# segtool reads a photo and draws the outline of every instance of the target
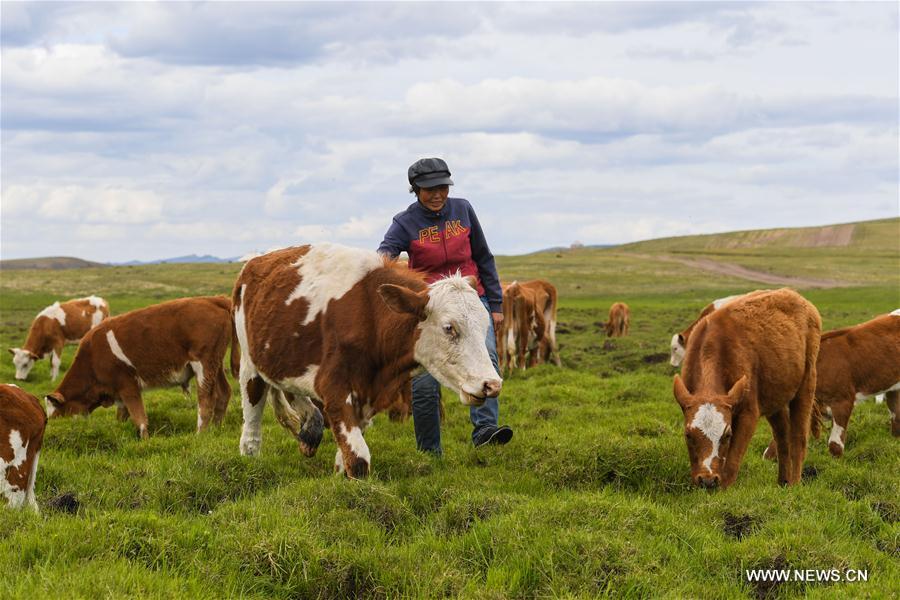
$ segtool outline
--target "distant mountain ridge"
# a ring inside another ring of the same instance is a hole
[[[229,263],[239,261],[238,257],[226,258],[225,259],[210,255],[201,255],[191,254],[183,256],[149,261],[137,261],[135,260],[122,263],[109,263],[114,266],[131,266],[161,264],[190,263]]]
[[[0,270],[33,269],[42,269],[53,270],[106,267],[106,264],[89,261],[73,257],[41,257],[35,258],[0,260]]]

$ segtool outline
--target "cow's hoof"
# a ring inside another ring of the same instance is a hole
[[[324,421],[320,412],[317,409],[308,420],[302,426],[297,437],[300,449],[303,454],[308,457],[313,457],[316,453],[317,449],[321,442],[324,430]]]
[[[829,445],[829,451],[833,457],[838,458],[842,456],[844,451],[843,446],[835,442],[831,442]]]
[[[241,440],[240,445],[240,454],[244,456],[254,456],[258,455],[260,447],[260,440]]]
[[[355,458],[350,464],[345,466],[347,477],[351,479],[363,479],[367,477],[369,473],[369,463],[362,459]]]

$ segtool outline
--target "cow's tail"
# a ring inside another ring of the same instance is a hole
[[[812,409],[810,417],[810,432],[815,439],[819,439],[821,434],[822,416],[818,401],[814,400],[812,405]]]

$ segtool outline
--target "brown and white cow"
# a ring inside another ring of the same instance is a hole
[[[175,386],[186,388],[190,379],[196,376],[198,395],[197,431],[205,429],[210,421],[220,425],[226,412],[231,390],[224,372],[223,359],[233,336],[233,327],[230,300],[224,297],[198,297],[178,299],[139,309],[108,319],[90,331],[82,340],[72,364],[57,389],[45,397],[50,418],[89,413],[101,406],[118,405],[118,418],[123,421],[130,416],[142,438],[148,437],[148,421],[141,395],[141,389]],[[236,344],[232,344],[232,370],[236,373],[240,351]]]
[[[533,330],[535,336],[538,340],[537,347],[538,352],[537,357],[533,362],[537,364],[551,361],[557,366],[561,366],[556,337],[556,332],[558,305],[558,296],[556,287],[545,280],[537,279],[520,283],[523,289],[534,289],[535,293],[534,297],[535,323]],[[540,323],[543,323],[543,329],[541,329]]]
[[[617,302],[611,305],[609,312],[608,320],[606,324],[606,329],[607,337],[618,337],[627,336],[630,323],[630,311],[627,304],[621,302]]]
[[[856,402],[879,394],[884,393],[891,413],[891,427],[893,436],[900,436],[900,312],[880,316],[861,324],[823,333],[817,363],[816,399],[822,411],[831,411],[833,423],[829,440],[829,451],[837,458],[843,454],[849,420]],[[775,456],[774,441],[763,455],[772,460]]]
[[[16,371],[15,378],[24,381],[37,360],[49,355],[51,364],[51,382],[58,377],[63,347],[67,343],[76,343],[91,329],[109,316],[108,303],[103,299],[93,295],[86,298],[70,300],[62,303],[58,301],[42,310],[33,321],[23,348],[9,348]]]
[[[479,299],[471,278],[452,276],[426,286],[422,276],[373,252],[329,244],[282,249],[248,261],[237,279],[233,296],[234,320],[241,346],[240,379],[244,419],[239,451],[245,455],[258,455],[261,443],[261,420],[267,396],[271,397],[277,420],[297,438],[301,452],[312,457],[322,438],[323,417],[314,401],[321,405],[338,446],[334,468],[354,478],[365,477],[370,469],[370,452],[362,434],[373,415],[388,408],[403,394],[411,372],[421,364],[444,385],[459,391],[463,404],[478,404],[500,392],[502,381],[492,365],[485,344],[489,316]]]
[[[814,397],[821,322],[817,309],[793,290],[781,289],[735,300],[710,314],[698,323],[689,339],[682,375],[674,377],[674,394],[684,413],[686,438],[691,464],[691,481],[702,487],[727,487],[735,481],[742,460],[760,417],[767,417],[776,439],[779,484],[794,484],[800,480],[810,426],[814,418]]]
[[[16,508],[28,504],[35,512],[39,512],[34,491],[39,455],[42,444],[46,421],[46,417],[38,399],[14,385],[0,384],[0,494],[6,498],[8,507]]]
[[[538,279],[524,282],[515,282],[503,287],[504,297],[504,319],[497,333],[498,343],[498,355],[505,371],[517,368],[526,369],[526,354],[528,354],[527,366],[531,367],[552,360],[557,366],[561,365],[556,338],[557,310],[557,289],[547,281]]]
[[[674,334],[671,340],[670,351],[670,364],[675,367],[680,366],[683,361],[688,341],[693,330],[702,319],[714,311],[737,299],[742,298],[747,295],[767,292],[773,290],[757,290],[746,294],[739,294],[726,297],[715,300],[703,309],[697,319],[681,332]]]

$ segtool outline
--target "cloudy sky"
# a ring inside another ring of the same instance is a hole
[[[226,257],[291,244],[325,240],[376,248],[393,215],[410,204],[405,169],[420,156],[441,156],[449,162],[456,184],[451,193],[472,200],[496,254],[515,254],[573,242],[616,243],[669,235],[853,221],[898,216],[898,4],[862,3],[23,3],[2,1],[2,190],[1,258],[64,255],[102,261],[146,260],[195,253]]]

